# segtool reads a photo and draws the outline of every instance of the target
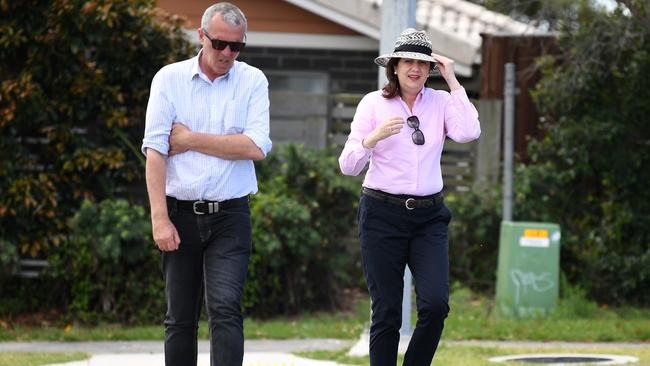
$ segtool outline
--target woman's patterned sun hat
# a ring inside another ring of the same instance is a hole
[[[412,28],[406,28],[400,35],[395,44],[395,47],[393,53],[381,55],[374,60],[376,64],[382,67],[386,67],[391,58],[407,58],[432,62],[433,64],[428,74],[433,75],[434,73],[436,61],[432,56],[432,43],[426,32],[417,30]]]

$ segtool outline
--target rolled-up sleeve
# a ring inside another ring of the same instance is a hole
[[[375,128],[372,116],[372,105],[368,94],[359,103],[356,110],[355,115],[351,124],[351,131],[346,142],[343,150],[339,158],[339,165],[343,174],[348,175],[355,176],[359,175],[369,160],[373,150],[363,147],[362,142]]]
[[[169,137],[171,129],[175,116],[174,108],[165,93],[165,74],[162,69],[154,77],[151,86],[149,99],[146,112],[145,129],[141,152],[146,155],[146,148],[154,149],[164,155],[167,155],[169,150]]]
[[[248,107],[248,119],[246,127],[243,132],[244,135],[248,136],[263,153],[265,157],[270,151],[272,147],[270,136],[269,107],[268,81],[262,72],[258,70],[258,75],[255,83],[253,87]]]
[[[477,111],[473,104],[468,99],[466,92],[464,88],[451,91],[445,104],[444,122],[446,135],[453,140],[460,143],[469,142],[475,140],[480,136],[481,130]]]

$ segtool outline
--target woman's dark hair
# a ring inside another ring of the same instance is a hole
[[[398,62],[399,62],[399,58],[391,58],[388,62],[386,66],[386,76],[388,81],[382,89],[382,96],[387,99],[391,99],[401,94],[398,77],[395,73],[395,68]]]

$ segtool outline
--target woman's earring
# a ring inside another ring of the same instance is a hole
[[[398,72],[394,71],[394,75],[397,75],[397,73]]]

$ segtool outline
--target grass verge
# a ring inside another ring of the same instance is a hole
[[[594,348],[547,348],[491,347],[458,345],[442,344],[439,348],[431,365],[436,366],[494,366],[500,364],[487,361],[490,357],[534,353],[575,353],[621,355],[639,357],[639,362],[634,366],[650,366],[650,348],[614,348],[605,350]],[[296,355],[307,358],[334,361],[338,363],[349,365],[369,365],[369,357],[351,357],[346,355],[347,350],[339,351],[326,351],[302,352]],[[517,366],[531,365],[528,363],[509,362],[500,365]],[[400,356],[397,365],[401,364],[403,356]]]
[[[61,363],[87,359],[91,356],[83,353],[38,353],[16,352],[0,352],[0,366],[35,366],[54,363]]]
[[[614,309],[598,306],[584,299],[580,294],[568,296],[561,301],[557,311],[550,316],[536,319],[514,319],[502,317],[495,313],[493,299],[474,294],[463,288],[454,288],[451,298],[451,311],[446,323],[443,339],[453,340],[475,339],[506,340],[608,342],[650,342],[650,309]],[[356,339],[367,325],[369,318],[369,302],[366,298],[357,302],[351,311],[333,314],[327,313],[304,314],[296,317],[281,317],[268,320],[245,319],[245,339],[335,338],[340,339]],[[124,327],[119,325],[102,324],[91,327],[72,325],[50,326],[24,326],[0,321],[0,341],[91,341],[114,340],[162,340],[164,336],[162,325]],[[207,339],[207,322],[201,322],[199,329],[201,339]]]

